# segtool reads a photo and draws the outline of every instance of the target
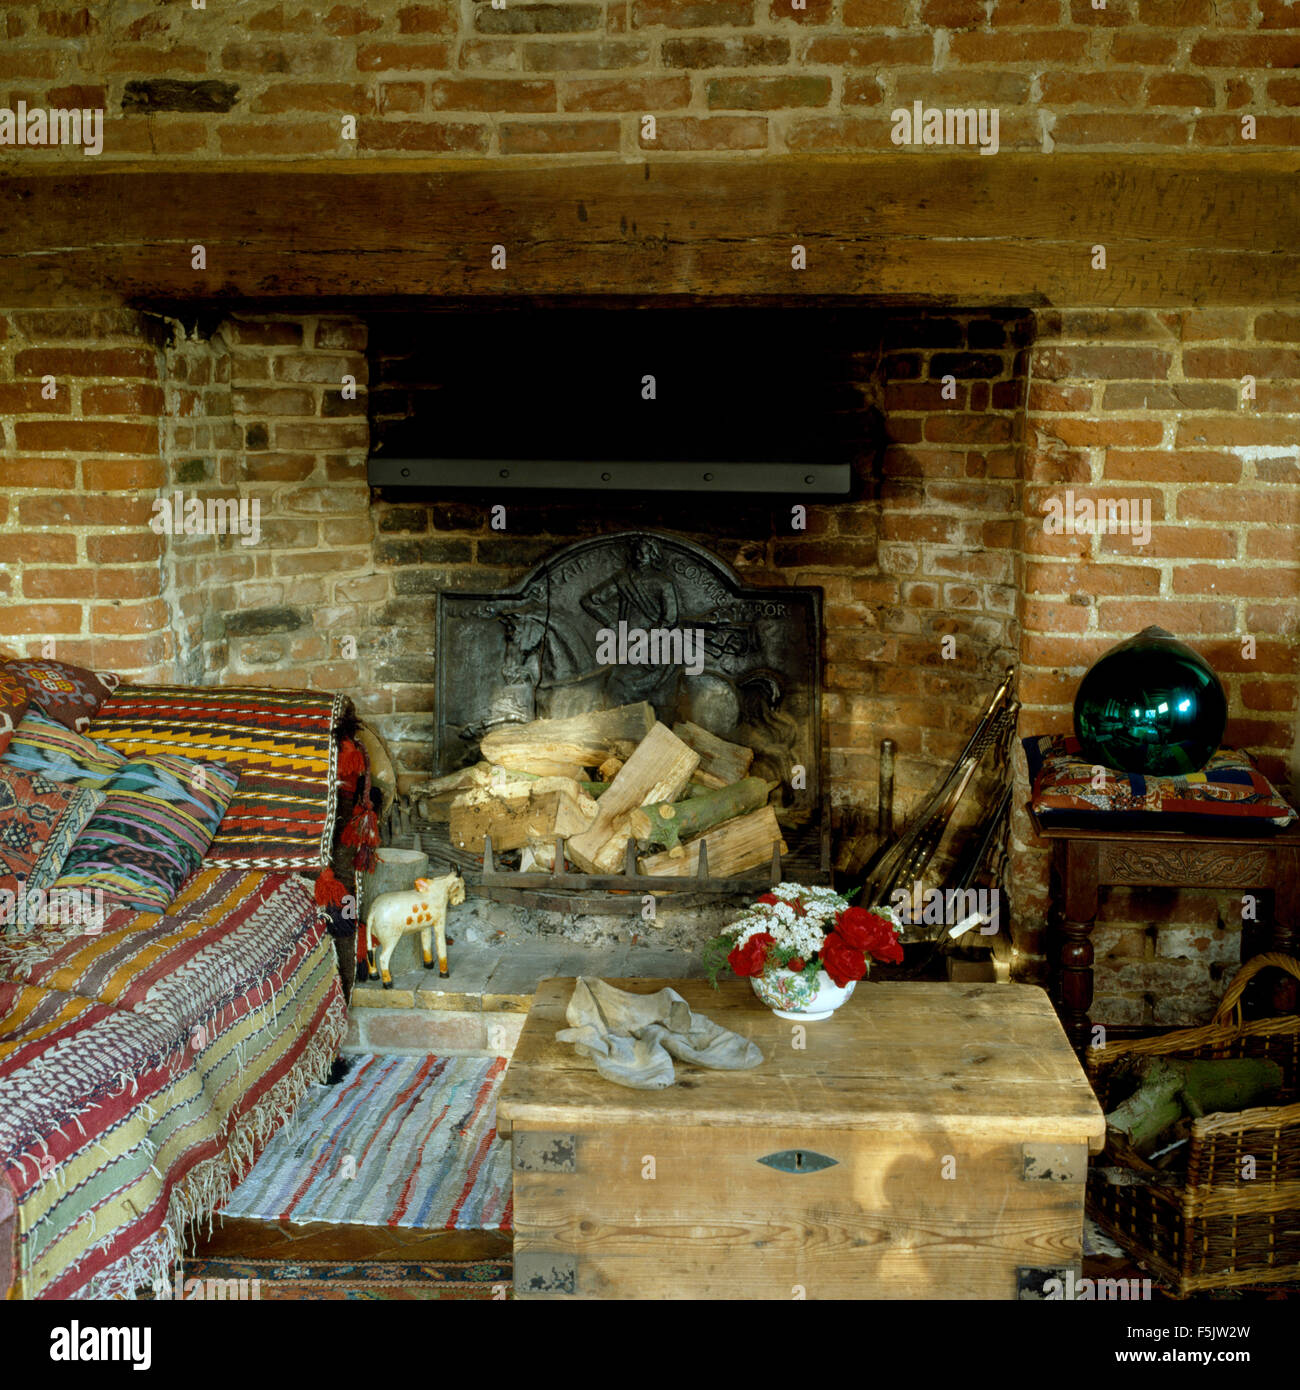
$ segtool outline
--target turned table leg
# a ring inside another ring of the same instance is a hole
[[[1056,956],[1057,1007],[1070,1042],[1078,1053],[1083,1053],[1092,1041],[1089,1014],[1093,994],[1093,949],[1091,934],[1098,908],[1099,897],[1097,845],[1085,841],[1067,841],[1062,848],[1061,907]]]
[[[1300,955],[1300,844],[1287,843],[1276,847],[1271,937],[1268,950],[1291,955]],[[1294,1013],[1297,1009],[1297,983],[1293,978],[1269,971],[1272,982],[1271,1013],[1279,1015]]]

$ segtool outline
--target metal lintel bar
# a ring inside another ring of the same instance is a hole
[[[564,460],[415,459],[372,456],[368,462],[368,480],[371,486],[495,489],[667,492],[828,495],[848,495],[853,481],[850,463],[733,462],[599,462]]]

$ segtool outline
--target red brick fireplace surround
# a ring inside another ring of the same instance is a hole
[[[408,785],[430,760],[433,594],[444,585],[481,591],[516,581],[541,555],[592,532],[651,525],[709,546],[749,584],[814,584],[824,590],[823,729],[836,817],[874,803],[879,739],[898,742],[900,817],[953,757],[1006,664],[1017,664],[1023,734],[1067,730],[1076,683],[1101,650],[1153,622],[1194,644],[1217,668],[1230,696],[1229,742],[1255,751],[1265,772],[1294,795],[1300,630],[1300,116],[1300,15],[1287,3],[1037,0],[964,5],[945,0],[700,0],[436,3],[329,8],[254,3],[56,16],[7,5],[0,106],[104,108],[104,153],[0,145],[0,643],[153,680],[317,686],[346,690],[391,742]],[[835,403],[856,461],[852,496],[809,506],[806,531],[791,531],[788,507],[750,500],[610,499],[597,516],[568,503],[511,499],[507,531],[490,529],[487,496],[387,495],[365,481],[373,425],[393,411],[389,316],[419,314],[449,339],[470,310],[541,313],[579,297],[586,306],[659,305],[690,319],[693,306],[783,305],[825,315],[849,341]],[[1242,950],[1240,895],[1111,890],[1098,923],[1096,1020],[1118,1024],[1202,1020]],[[1049,889],[1045,848],[1016,809],[1009,890],[1018,976],[1041,976]],[[999,154],[891,144],[891,113],[914,102],[1000,108]],[[259,543],[152,531],[153,500],[177,495],[258,500]],[[1065,494],[1150,502],[1151,536],[1045,534],[1043,506]]]

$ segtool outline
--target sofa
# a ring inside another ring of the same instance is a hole
[[[322,692],[134,685],[58,661],[10,661],[0,664],[0,1289],[8,1298],[129,1298],[171,1280],[173,1266],[195,1224],[211,1218],[312,1085],[325,1080],[345,1034],[346,1002],[339,962],[353,959],[345,880],[335,871],[341,840],[349,858],[376,838],[367,821],[369,784],[349,702]]]

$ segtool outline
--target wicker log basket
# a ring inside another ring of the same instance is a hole
[[[1300,1031],[1300,1015],[1242,1022],[1240,1002],[1247,984],[1261,970],[1275,966],[1300,980],[1300,961],[1281,953],[1265,953],[1250,960],[1235,974],[1210,1024],[1137,1041],[1109,1043],[1087,1053],[1087,1072],[1104,1110],[1113,1108],[1109,1093],[1117,1064],[1129,1058],[1157,1056],[1193,1059],[1259,1058],[1276,1062],[1283,1070],[1282,1104],[1206,1115],[1192,1121],[1186,1174],[1167,1173],[1149,1164],[1113,1135],[1089,1172],[1087,1211],[1125,1250],[1145,1263],[1180,1299],[1194,1293],[1300,1281]]]

